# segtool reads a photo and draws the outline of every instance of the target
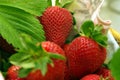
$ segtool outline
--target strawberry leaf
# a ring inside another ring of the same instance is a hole
[[[21,78],[23,78],[27,76],[31,71],[31,69],[27,69],[21,68],[18,73],[18,76]]]
[[[10,43],[12,43],[12,45],[18,48],[21,48],[22,46],[23,45],[18,43],[21,43],[20,38],[21,37],[18,38],[19,33],[13,28],[11,27],[12,25],[8,22],[9,21],[5,19],[7,18],[4,18],[1,14],[0,17],[0,32],[2,36],[6,39],[8,39],[6,40]],[[6,34],[6,32],[7,32],[7,33]],[[13,36],[15,37],[12,37]],[[14,41],[15,41],[15,42],[14,43]]]
[[[55,2],[57,6],[65,7],[67,5],[73,2],[75,0],[56,0],[56,2]]]
[[[32,0],[0,0],[0,5],[4,5],[13,7],[21,9],[31,14],[38,16],[42,15],[42,12],[51,4],[50,1],[51,0],[34,0],[36,1]]]
[[[65,57],[61,55],[54,53],[55,54],[48,52],[48,54],[51,58],[58,59],[65,60]]]
[[[80,35],[82,36],[86,36],[93,39],[94,40],[100,45],[104,47],[108,46],[107,45],[107,41],[108,43],[107,39],[108,41],[107,36],[107,35],[102,33],[103,27],[104,26],[98,25],[94,25],[93,21],[89,20],[87,21],[85,21],[82,25],[80,29]]]
[[[53,61],[50,61],[50,57],[46,56],[45,57],[41,57],[40,59],[35,61],[35,67],[36,65],[35,69],[40,69],[43,76],[45,76],[45,75],[47,71],[47,66],[48,62],[49,64]]]
[[[20,66],[24,68],[31,68],[35,67],[34,60],[32,60],[30,55],[25,53],[24,54],[22,53],[17,53],[13,55],[9,58],[10,62],[11,63],[15,65]]]
[[[107,35],[102,33],[103,27],[104,26],[99,25],[95,25],[94,30],[91,35],[91,38],[98,42],[98,44],[104,47],[106,47],[108,43],[108,40]]]
[[[48,6],[52,6],[52,0],[47,0]]]
[[[111,69],[113,77],[114,75],[115,80],[119,80],[120,78],[120,69],[119,71],[120,65],[120,60],[119,62],[120,56],[120,47],[114,54],[112,59],[109,65],[110,70]]]
[[[34,41],[32,42],[37,41],[35,42],[40,42],[45,40],[44,32],[42,28],[42,25],[40,25],[39,21],[35,18],[36,17],[20,9],[12,7],[6,6],[4,6],[0,5],[0,33],[4,39],[6,39],[8,43],[12,43],[14,47],[19,48],[19,49],[23,48],[23,45],[21,40],[21,36],[24,32],[24,34],[28,34]]]
[[[86,36],[90,36],[94,29],[94,23],[90,20],[85,22],[81,25],[81,29],[80,29],[83,35],[84,34]]]
[[[15,65],[22,67],[24,69],[39,70],[41,70],[42,75],[44,76],[46,74],[47,70],[47,66],[49,63],[52,67],[54,66],[53,61],[53,59],[58,59],[62,60],[65,58],[59,54],[55,55],[55,53],[52,53],[48,52],[42,48],[44,47],[41,46],[41,44],[36,46],[35,44],[30,41],[32,40],[24,39],[24,40],[26,44],[27,45],[24,45],[28,47],[20,50],[18,50],[18,52],[16,54],[12,55],[9,59],[12,64]],[[25,75],[27,74],[23,75],[21,76],[27,76]],[[23,74],[21,73],[25,71],[25,70],[20,73]]]

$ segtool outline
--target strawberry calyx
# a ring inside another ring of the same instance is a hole
[[[44,49],[43,48],[41,44],[42,43],[39,43],[36,45],[28,41],[29,42],[25,42],[27,43],[27,47],[23,48],[25,49],[18,50],[18,52],[10,57],[9,60],[11,64],[21,67],[21,68],[18,73],[19,73],[19,77],[22,78],[26,77],[31,71],[35,71],[39,69],[39,71],[40,69],[42,74],[44,77],[47,71],[47,65],[50,64],[53,68],[54,66],[53,59],[65,60],[65,57],[61,55],[56,53],[57,54],[49,52],[48,52]]]
[[[94,21],[89,20],[87,21],[86,21],[82,24],[80,28],[80,32],[79,35],[82,36],[86,36],[93,39],[94,40],[100,45],[104,47],[108,46],[107,45],[107,38],[106,34],[104,34],[102,33],[103,27],[102,25],[96,25],[92,22]]]

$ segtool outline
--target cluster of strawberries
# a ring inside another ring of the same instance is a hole
[[[65,61],[61,60],[53,59],[54,63],[54,67],[50,67],[52,66],[48,65],[48,70],[45,76],[42,76],[40,69],[30,73],[29,74],[26,78],[19,78],[18,76],[18,72],[20,68],[21,67],[16,66],[12,66],[9,68],[7,74],[8,72],[7,79],[10,80],[103,80],[101,79],[110,80],[114,80],[114,79],[111,74],[110,70],[102,66],[106,58],[106,48],[100,45],[94,40],[93,39],[88,37],[89,36],[79,36],[72,41],[68,44],[65,44],[65,42],[71,31],[73,24],[73,17],[69,11],[63,8],[57,7],[58,6],[54,6],[46,9],[42,16],[38,18],[40,22],[43,26],[44,32],[45,30],[46,41],[44,42],[42,42],[42,46],[47,52],[51,52],[55,53],[60,54],[66,57],[66,59]]]

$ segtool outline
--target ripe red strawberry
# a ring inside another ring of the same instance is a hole
[[[114,79],[112,75],[110,70],[104,67],[102,67],[97,71],[96,75],[97,74],[101,76],[105,79],[111,80],[115,80]]]
[[[39,19],[41,24],[42,24],[45,31],[46,40],[54,42],[59,45],[62,46],[64,43],[71,30],[73,22],[72,20],[72,16],[70,12],[67,10],[63,8],[61,8],[57,6],[51,6],[53,7],[48,7],[45,11],[42,16],[37,19]]]
[[[107,43],[105,43],[107,39],[106,38],[99,30],[100,30],[102,29],[98,29],[98,32],[97,29],[98,28],[100,27],[94,26],[94,25],[92,21],[88,21],[84,23],[81,27],[81,34],[84,33],[84,36],[80,36],[76,38],[71,42],[67,48],[67,51],[65,51],[68,59],[68,65],[72,75],[72,77],[79,79],[84,76],[88,74],[92,74],[94,72],[103,64],[106,57],[106,51],[105,47],[102,46],[106,44]],[[93,39],[94,37],[95,39],[95,40]],[[103,40],[101,39],[104,38]],[[100,44],[103,43],[105,44]],[[103,38],[100,38],[101,37]],[[101,42],[98,42],[99,41]]]
[[[45,75],[45,76],[42,75],[40,70],[38,70],[31,72],[30,73],[27,77],[27,80],[64,80],[64,75],[65,65],[65,61],[63,60],[53,59],[54,67],[52,67],[49,63],[48,66],[48,70],[46,74]],[[44,49],[48,52],[50,52],[54,54],[60,54],[64,56],[65,56],[64,51],[60,48],[61,47],[56,44],[52,42],[46,41],[48,42],[42,42],[42,44],[41,44],[43,48]]]
[[[101,80],[100,76],[96,74],[90,74],[88,75],[87,75],[81,79],[79,80]]]
[[[102,47],[97,44],[99,43],[97,43],[93,40],[87,37],[83,36],[79,37],[72,41],[67,52],[68,61],[70,70],[71,71],[73,76],[76,77],[80,78],[85,75],[88,74],[95,72],[103,63],[106,57],[106,52],[105,48]]]
[[[10,67],[9,68],[7,72],[7,80],[25,80],[25,78],[19,78],[18,76],[18,72],[20,68],[19,66],[14,66],[14,65]]]
[[[0,48],[7,52],[11,53],[15,53],[14,47],[10,44],[9,45],[5,39],[2,39],[4,38],[0,36]]]
[[[72,80],[72,77],[68,66],[66,64],[65,69],[65,73],[64,80]]]

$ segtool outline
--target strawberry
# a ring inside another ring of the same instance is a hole
[[[67,51],[69,44],[64,44],[63,46],[63,50],[66,51]]]
[[[11,65],[13,66],[10,66],[7,72],[7,80],[25,80],[25,78],[22,78],[18,77],[18,72],[20,69],[20,67],[18,66]]]
[[[65,69],[65,73],[64,80],[73,80],[71,75],[70,70],[68,66],[68,61],[67,59]],[[68,49],[69,44],[64,44],[63,49],[65,51],[67,51]],[[65,52],[65,53],[66,53],[67,52]]]
[[[68,66],[66,64],[65,69],[65,73],[64,80],[72,80],[71,74]]]
[[[14,47],[10,44],[8,44],[6,40],[2,38],[4,37],[0,36],[0,48],[7,52],[11,53],[15,53]]]
[[[94,32],[94,25],[92,21],[88,21],[84,23],[81,28],[82,31],[80,32],[83,32],[87,34],[87,36],[80,36],[76,38],[71,42],[67,48],[67,51],[65,51],[68,59],[68,64],[70,71],[72,75],[72,77],[79,79],[84,76],[88,74],[92,74],[94,72],[103,64],[106,57],[106,48],[101,45],[99,45],[100,43],[99,43],[92,38],[93,35],[95,39],[96,38],[99,41],[98,39],[102,39],[101,38],[97,38],[97,36],[102,37],[100,32],[99,36],[98,34],[97,32],[95,28],[95,32],[97,33],[96,35]],[[104,43],[104,39],[103,41],[102,43]],[[92,33],[94,33],[94,34],[89,34]],[[91,29],[93,31],[90,31]],[[97,35],[96,37],[94,36]],[[87,37],[90,36],[92,37]],[[90,30],[88,30],[89,28]],[[90,33],[88,33],[89,31]],[[89,26],[86,26],[87,25]]]
[[[101,76],[105,79],[111,80],[115,80],[114,79],[112,75],[110,70],[104,67],[102,67],[99,69],[98,70],[96,74],[100,75]]]
[[[101,80],[100,76],[96,74],[90,74],[85,76],[81,79],[79,80]]]
[[[40,22],[43,26],[45,32],[46,40],[49,41],[55,42],[57,44],[61,46],[63,45],[70,32],[72,27],[73,21],[71,13],[67,10],[63,8],[61,8],[57,6],[51,6],[53,7],[49,7],[44,11],[42,16],[37,18],[41,21]]]
[[[100,46],[93,40],[87,37],[83,36],[79,37],[72,41],[67,52],[68,61],[70,69],[70,72],[71,70],[73,76],[81,78],[79,77],[81,77],[87,74],[92,73],[98,69],[103,63],[106,57],[106,50]]]
[[[48,67],[47,73],[43,76],[40,70],[36,70],[29,73],[26,80],[64,80],[64,76],[65,62],[64,60],[53,59],[54,67],[52,67],[49,63],[47,67]],[[45,51],[50,52],[53,54],[59,54],[65,56],[64,51],[60,48],[61,47],[56,44],[52,42],[46,41],[47,42],[42,42],[41,45]]]

